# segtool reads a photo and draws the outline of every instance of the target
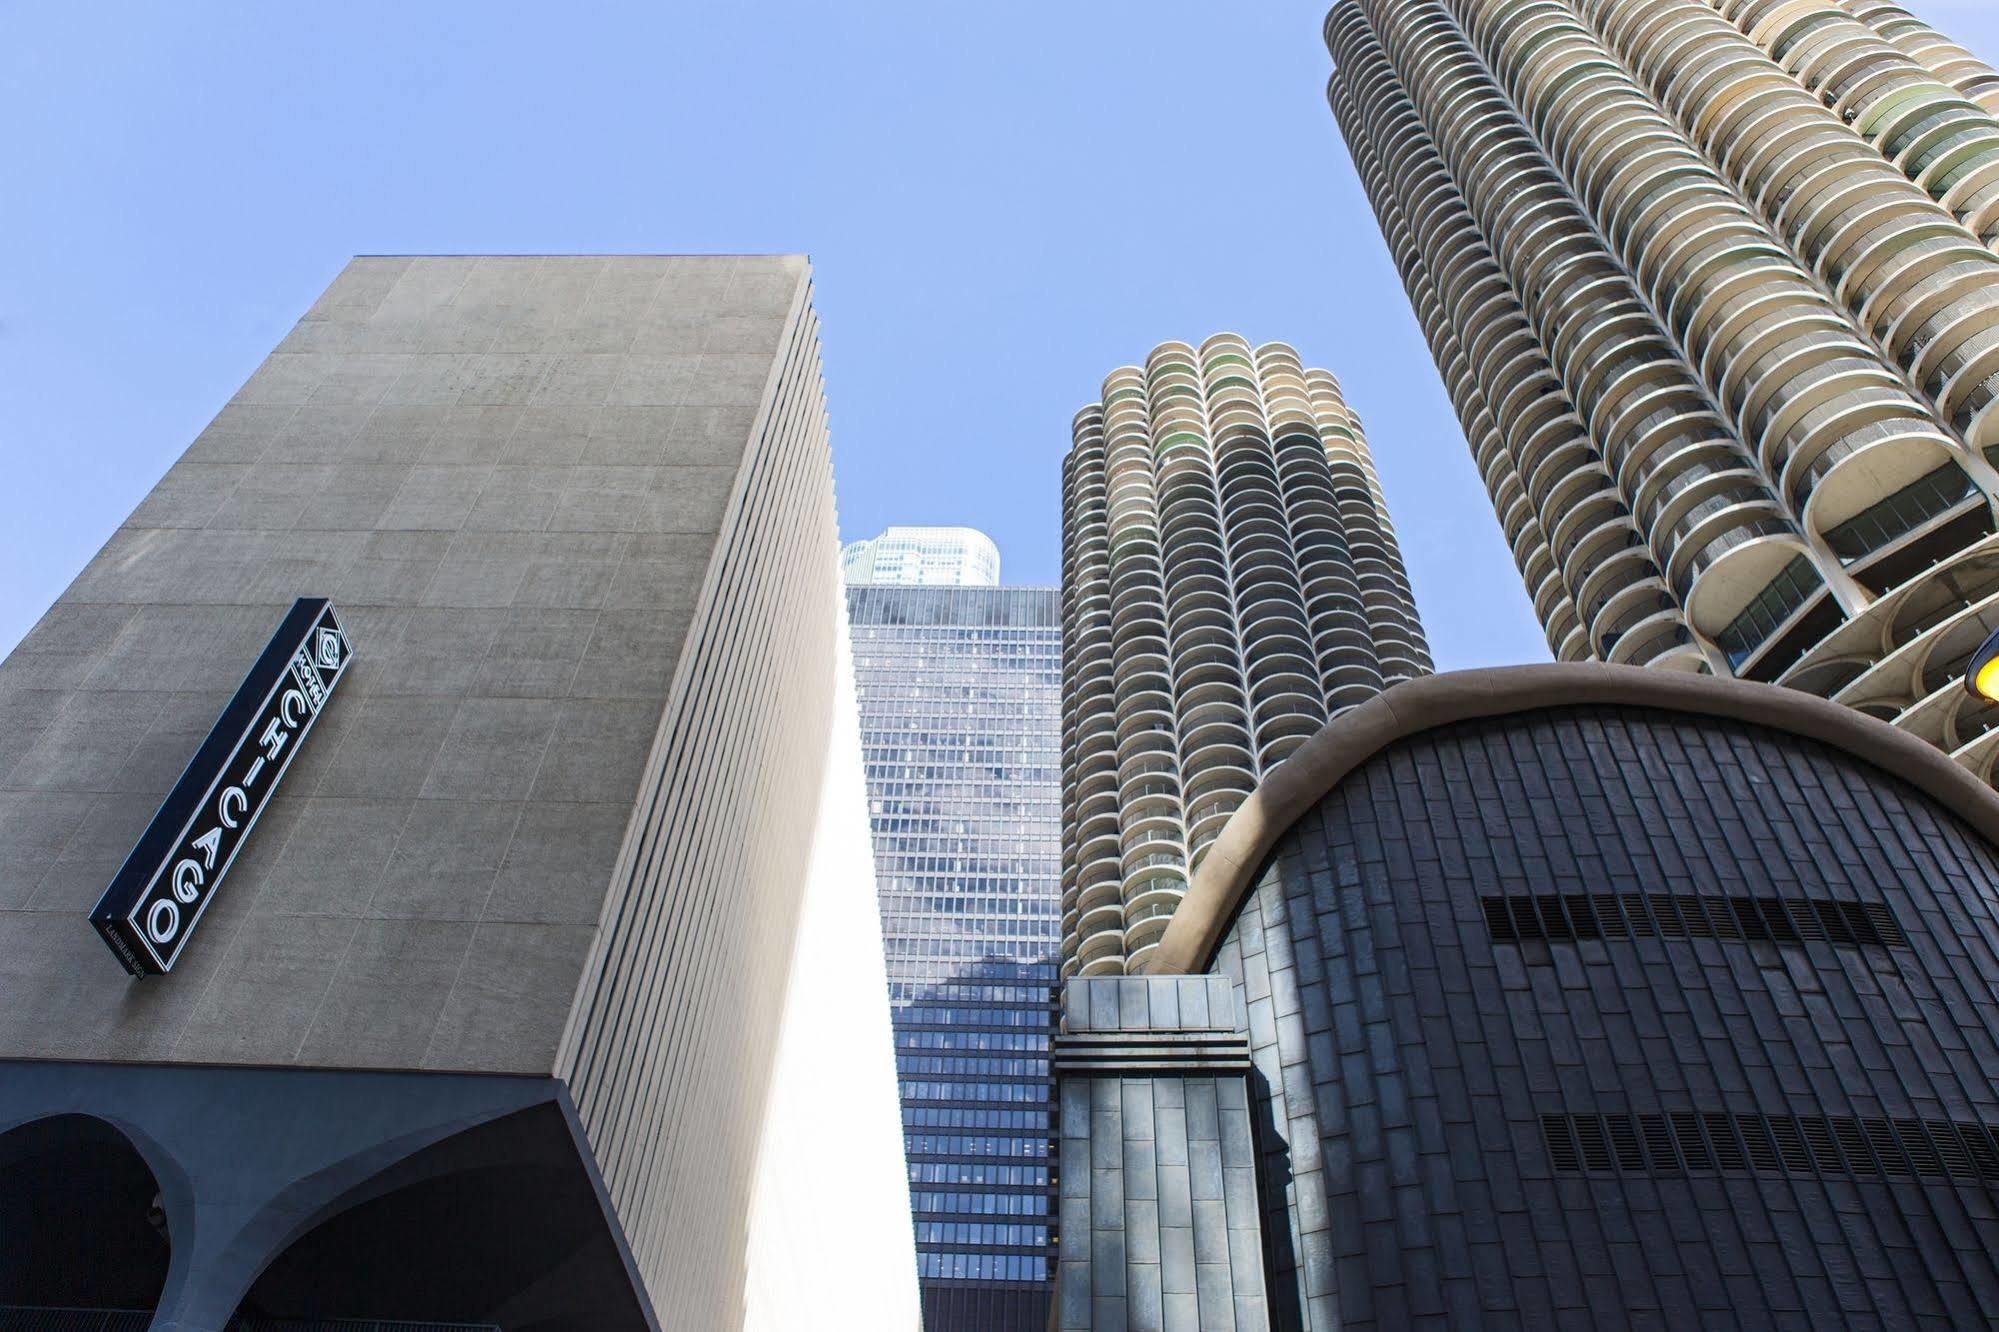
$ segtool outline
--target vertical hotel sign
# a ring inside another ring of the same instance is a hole
[[[292,607],[91,914],[90,921],[128,971],[139,976],[169,973],[351,660],[352,647],[328,599],[302,597]]]

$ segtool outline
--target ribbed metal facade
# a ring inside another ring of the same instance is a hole
[[[1172,341],[1106,378],[1101,400],[1078,412],[1064,469],[1063,666],[1063,974],[1106,975],[1142,970],[1203,853],[1255,782],[1339,711],[1432,667],[1403,564],[1362,432],[1331,373],[1304,368],[1293,348],[1218,334],[1198,347]]]
[[[1999,446],[1999,75],[1893,5],[1856,0],[1344,0],[1327,18],[1334,109],[1556,655],[1778,680],[1897,721],[1988,778],[1999,746],[1999,714],[1951,688],[1972,646],[1999,621],[1999,544],[1993,520]]]

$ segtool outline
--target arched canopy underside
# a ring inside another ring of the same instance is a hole
[[[0,1134],[0,1308],[34,1324],[34,1311],[44,1311],[54,1327],[68,1310],[151,1312],[157,1305],[170,1268],[171,1240],[158,1179],[141,1153],[118,1127],[91,1114],[61,1113],[29,1121]]]
[[[554,1103],[542,1103],[469,1128],[411,1154],[319,1209],[310,1225],[267,1264],[237,1309],[237,1318],[251,1323],[272,1320],[314,1325],[360,1320],[488,1325],[539,1332],[645,1332],[650,1324],[635,1295],[591,1180],[578,1168],[563,1116]]]

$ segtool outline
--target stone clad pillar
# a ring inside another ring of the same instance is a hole
[[[1054,1064],[1060,1095],[1058,1302],[1052,1326],[1058,1332],[1262,1332],[1269,1327],[1248,1084],[1252,1069],[1246,1037],[1235,1028],[1231,982],[1220,976],[1160,977],[1072,978],[1063,989],[1064,1029],[1055,1041]]]

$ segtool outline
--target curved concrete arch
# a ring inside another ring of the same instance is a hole
[[[209,1283],[217,1288],[205,1292],[204,1308],[234,1305],[271,1264],[324,1222],[406,1182],[402,1173],[428,1150],[480,1127],[541,1108],[547,1101],[516,1109],[481,1109],[428,1123],[411,1131],[369,1143],[290,1182],[248,1212],[237,1232],[219,1246],[210,1261],[229,1270],[235,1283]]]
[[[196,1249],[196,1215],[194,1191],[179,1161],[157,1139],[123,1117],[78,1109],[70,1105],[48,1105],[33,1111],[0,1117],[0,1176],[22,1160],[19,1143],[39,1129],[80,1122],[107,1133],[135,1157],[157,1195],[157,1203],[165,1220],[162,1236],[166,1246],[166,1264],[158,1288],[149,1298],[154,1308],[162,1307],[178,1282],[184,1281]],[[31,1159],[36,1149],[29,1147],[28,1155]],[[46,1218],[37,1217],[37,1227]],[[44,1139],[42,1149],[51,1145]]]
[[[493,1115],[463,1117],[386,1140],[326,1167],[274,1196],[259,1215],[266,1233],[255,1264],[241,1271],[234,1318],[273,1314],[254,1301],[329,1303],[333,1308],[289,1309],[287,1317],[333,1317],[344,1300],[379,1298],[378,1287],[395,1274],[405,1301],[502,1308],[567,1307],[572,1325],[641,1331],[657,1326],[637,1296],[637,1274],[603,1207],[602,1185],[587,1171],[574,1170],[580,1127],[559,1097]],[[464,1223],[445,1244],[454,1261],[405,1263],[406,1246],[431,1244],[439,1229],[422,1219],[445,1200]],[[378,1235],[385,1217],[393,1218],[404,1239],[374,1244],[372,1258],[352,1247],[356,1235]],[[522,1246],[518,1234],[541,1224],[556,1227],[548,1241]],[[524,1268],[518,1260],[530,1254],[556,1256],[539,1268]],[[476,1262],[450,1271],[460,1251],[485,1255]],[[459,1206],[460,1197],[484,1197],[485,1205]],[[580,1280],[587,1267],[598,1279]]]
[[[0,1142],[15,1131],[52,1119],[70,1117],[94,1120],[104,1124],[122,1137],[144,1162],[160,1189],[171,1233],[176,1221],[184,1217],[188,1219],[190,1238],[194,1193],[187,1174],[178,1157],[156,1137],[132,1119],[118,1114],[72,1109],[52,1105],[0,1117]]]
[[[1351,773],[1394,742],[1445,725],[1532,710],[1567,707],[1624,706],[1723,718],[1795,734],[1839,749],[1923,791],[1993,844],[1999,844],[1999,794],[1939,750],[1904,731],[1818,697],[1775,686],[1641,668],[1579,663],[1557,663],[1456,672],[1406,681],[1346,713],[1312,737],[1248,796],[1213,843],[1146,969],[1153,974],[1192,974],[1206,969],[1269,852],[1295,821]]]

